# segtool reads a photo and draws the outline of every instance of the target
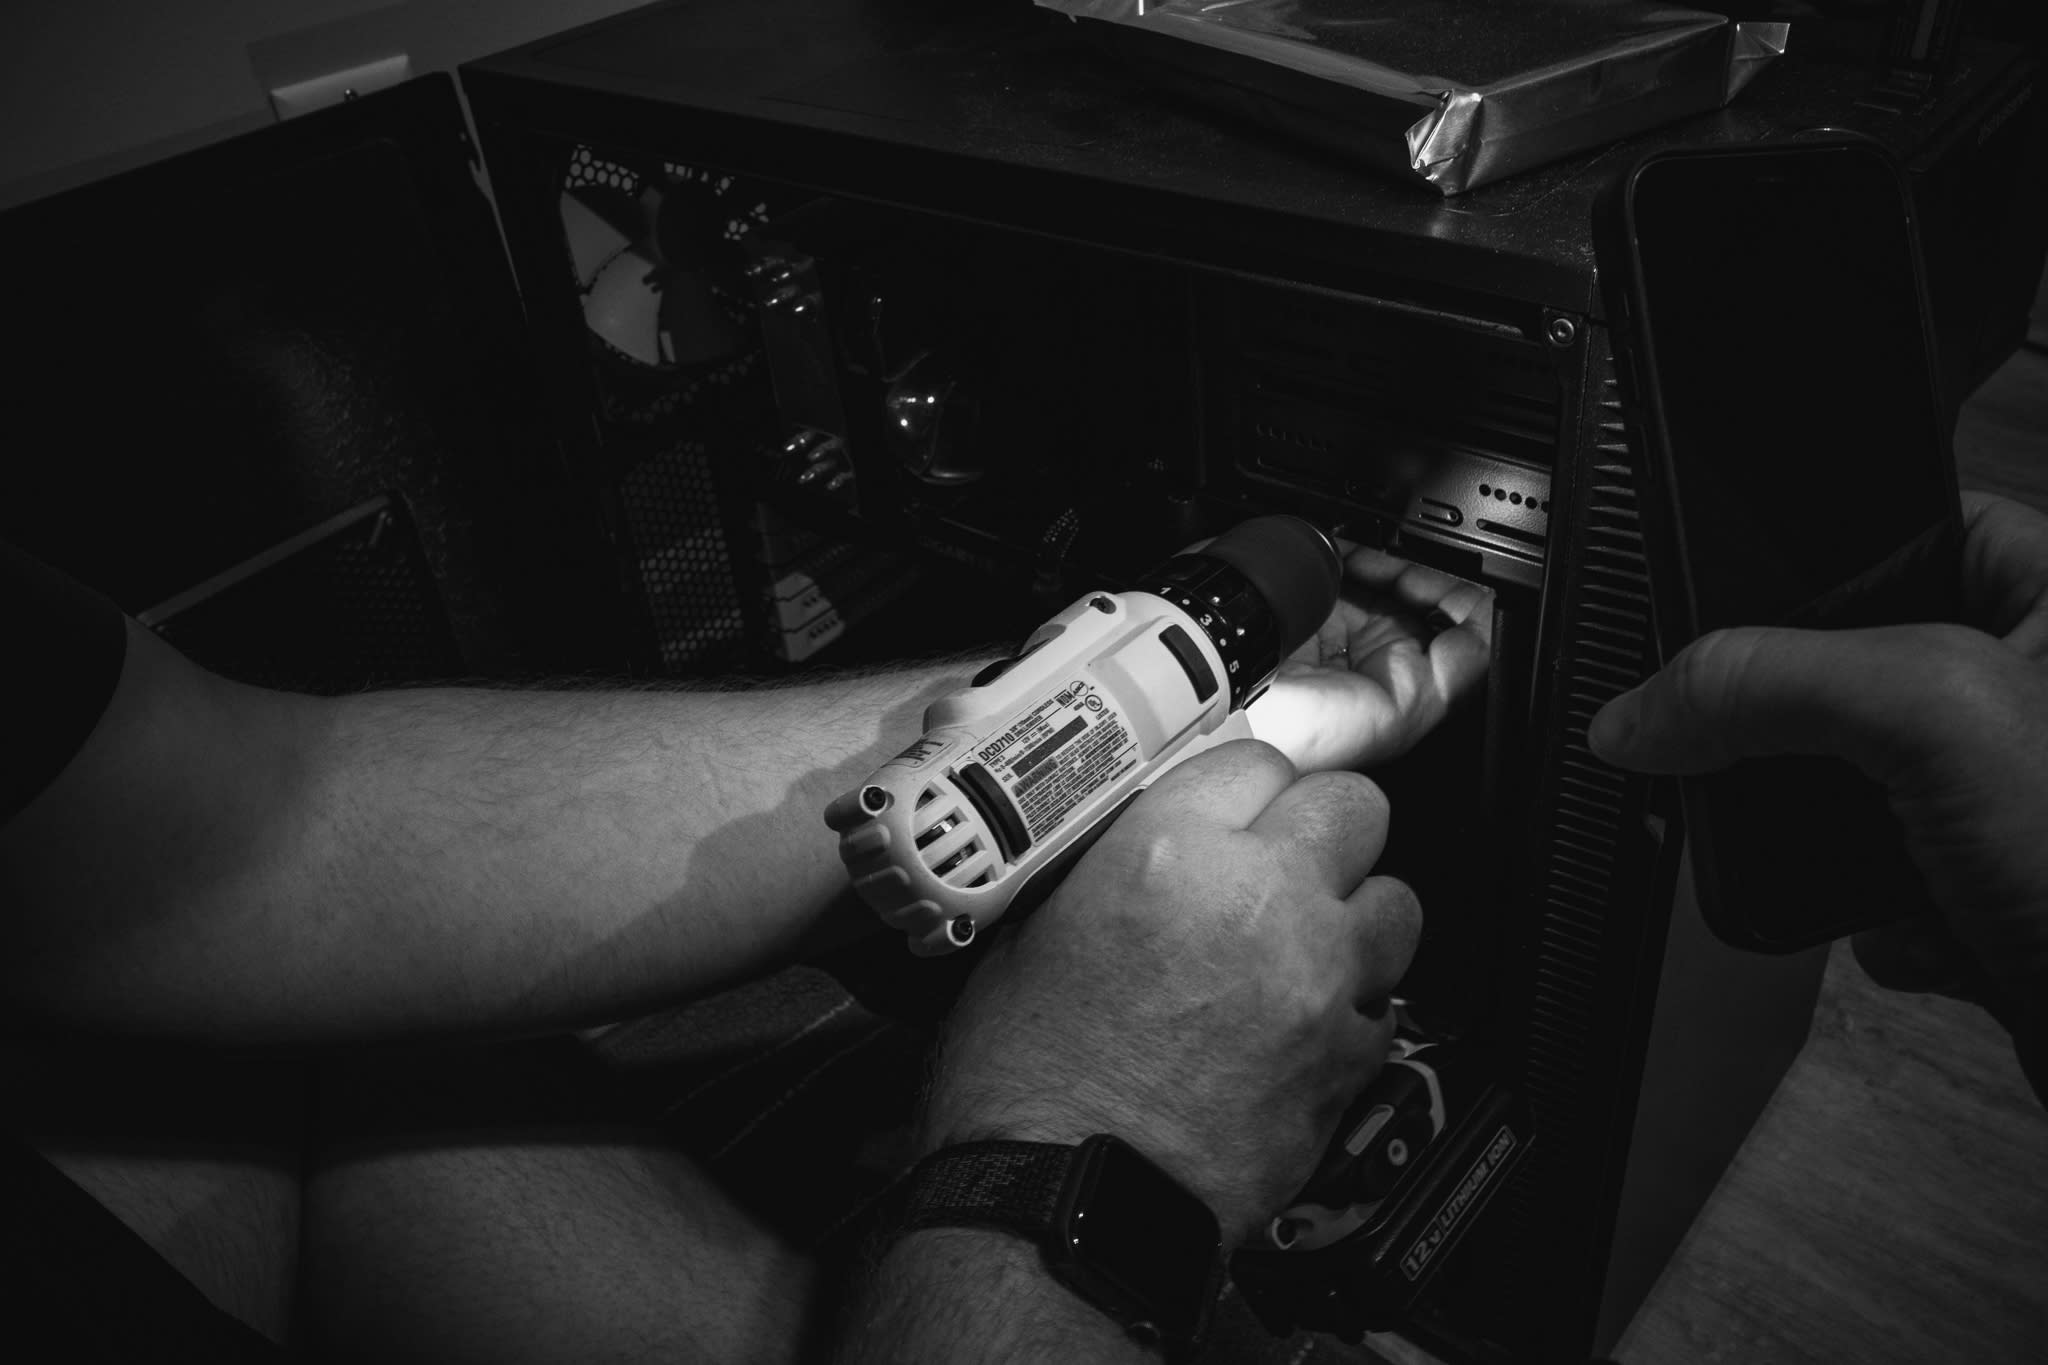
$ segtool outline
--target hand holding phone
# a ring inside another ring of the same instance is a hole
[[[1981,1004],[2008,1028],[2036,1094],[2048,1099],[2048,843],[2039,836],[2048,826],[2048,515],[1994,495],[1966,492],[1963,594],[1969,625],[1906,625],[1837,632],[1745,628],[1723,631],[1682,651],[1642,687],[1609,702],[1589,725],[1588,742],[1602,758],[1640,772],[1686,774],[1713,771],[1741,756],[1817,751],[1845,757],[1867,776],[1881,777],[1893,809],[1902,815],[1912,859],[1940,916],[1911,919],[1856,935],[1855,956],[1873,981],[1888,988],[1948,995]]]
[[[1646,545],[1660,650],[1667,659],[1704,634],[1738,625],[1831,630],[1960,619],[1960,510],[1909,197],[1902,174],[1875,142],[1834,139],[1658,152],[1642,160],[1611,185],[1596,209],[1595,235],[1627,419],[1642,475]],[[1738,947],[1787,952],[1934,909],[1882,787],[1837,756],[1751,757],[1680,783],[1702,914],[1716,934]]]

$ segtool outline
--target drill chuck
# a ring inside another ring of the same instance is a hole
[[[1141,578],[1135,586],[1181,608],[1209,638],[1225,660],[1233,710],[1248,704],[1270,679],[1278,664],[1322,625],[1335,603],[1342,570],[1339,549],[1324,531],[1299,518],[1272,516],[1241,523],[1196,553],[1175,557]]]

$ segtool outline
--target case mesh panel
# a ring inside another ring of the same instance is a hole
[[[738,521],[721,506],[720,465],[752,456],[754,429],[774,420],[758,343],[720,360],[692,366],[656,367],[635,361],[594,333],[585,333],[601,438],[616,456],[621,450],[654,452],[612,462],[628,555],[654,634],[659,663],[666,669],[703,669],[737,661],[758,648],[766,632],[758,620],[761,583],[740,581],[753,567],[752,547],[731,544],[725,527]],[[712,302],[748,337],[758,336],[753,289],[741,273],[744,241],[779,209],[759,186],[678,162],[611,156],[585,145],[568,152],[561,185],[618,222],[639,222],[651,233],[657,194],[665,215],[677,204],[699,237],[711,241],[701,279]]]
[[[747,636],[747,625],[719,512],[709,452],[700,444],[684,443],[641,462],[621,479],[620,490],[642,589],[657,634],[661,663],[670,669],[715,662],[734,653]]]
[[[157,626],[158,633],[204,667],[242,682],[332,695],[375,686],[451,679],[463,668],[413,526],[395,507],[371,514],[171,615]]]

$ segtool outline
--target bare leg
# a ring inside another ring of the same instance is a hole
[[[0,1072],[10,1098],[11,1122],[27,1142],[141,1238],[216,1305],[276,1342],[285,1342],[291,1317],[299,1228],[299,1163],[305,1092],[304,1068],[297,1063],[121,1042],[10,1040],[0,1047]]]
[[[329,1115],[334,1135],[308,1170],[302,1292],[312,1341],[329,1359],[393,1361],[790,1361],[806,1347],[816,1280],[812,1265],[747,1216],[690,1163],[637,1127],[606,1116],[603,1102],[562,1066],[564,1044],[544,1043],[517,1050],[353,1062],[333,1090],[343,1103]]]

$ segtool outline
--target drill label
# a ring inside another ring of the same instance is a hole
[[[1009,793],[1034,841],[1048,837],[1074,809],[1099,789],[1133,770],[1139,762],[1139,747],[1117,712],[1093,684],[1077,677],[1027,711],[979,750],[976,756]]]
[[[914,742],[891,760],[890,764],[898,764],[914,769],[922,767],[936,754],[947,748],[948,741],[925,736]]]
[[[1445,1201],[1420,1237],[1413,1243],[1401,1261],[1401,1270],[1410,1281],[1417,1280],[1485,1191],[1489,1183],[1516,1145],[1515,1135],[1508,1127],[1503,1126]]]

